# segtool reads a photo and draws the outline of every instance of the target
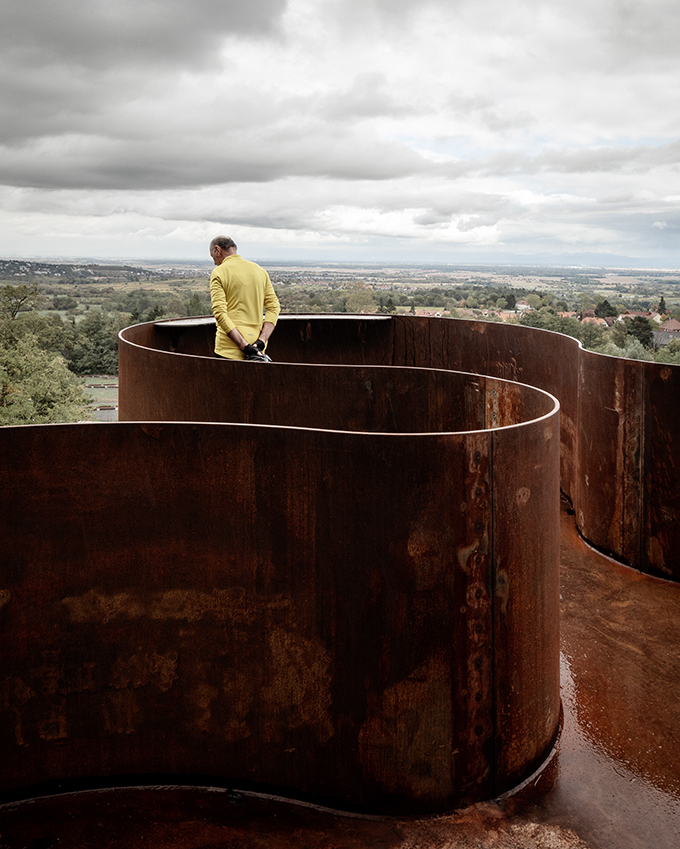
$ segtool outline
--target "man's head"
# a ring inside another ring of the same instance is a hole
[[[213,260],[215,265],[220,265],[227,256],[237,253],[237,247],[235,243],[231,238],[223,236],[217,236],[210,242],[210,255]]]

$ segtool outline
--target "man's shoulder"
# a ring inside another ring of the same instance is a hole
[[[258,268],[262,268],[259,264],[251,260],[245,258],[238,254],[235,254],[230,257],[226,258],[230,260],[236,261],[236,263],[251,266]]]
[[[222,262],[211,271],[211,279],[216,278],[221,278],[228,275],[230,270],[236,268],[236,266],[246,261],[238,254],[231,254],[224,258]]]
[[[255,276],[268,278],[268,274],[265,269],[255,262],[244,258],[238,254],[232,254],[225,258],[223,262],[212,271],[211,280],[219,280],[225,283],[231,279],[251,279]]]
[[[253,274],[264,275],[268,275],[265,269],[257,263],[253,261],[245,259],[239,255],[234,255],[228,259],[238,260],[231,266],[234,268],[238,267]]]

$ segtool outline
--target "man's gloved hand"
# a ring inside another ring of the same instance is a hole
[[[272,362],[269,356],[264,353],[258,348],[257,343],[252,345],[246,345],[243,349],[246,361],[255,362]],[[257,341],[261,343],[261,340]]]
[[[257,348],[260,352],[263,352],[265,348],[265,344],[264,340],[260,339],[258,339],[253,343],[253,347]]]

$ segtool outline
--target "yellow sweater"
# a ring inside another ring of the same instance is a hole
[[[225,258],[223,262],[213,270],[210,280],[211,305],[217,324],[215,351],[219,355],[233,359],[244,359],[243,353],[235,342],[229,338],[228,333],[236,327],[250,345],[257,340],[264,321],[276,324],[280,310],[280,305],[267,272],[257,264],[244,259],[237,253]]]

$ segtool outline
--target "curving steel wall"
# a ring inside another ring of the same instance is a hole
[[[552,396],[526,385],[449,369],[374,364],[396,358],[396,321],[349,321],[325,324],[317,346],[337,365],[231,363],[210,357],[210,328],[140,325],[121,334],[120,423],[0,428],[3,545],[0,557],[1,788],[5,790],[73,777],[201,775],[220,782],[264,786],[339,806],[379,812],[436,812],[493,796],[515,785],[544,759],[559,726],[558,615],[559,408]],[[300,343],[309,358],[319,326],[283,320],[277,332],[279,353]]]
[[[269,351],[277,361],[316,363],[369,363],[451,369],[509,379],[541,388],[559,399],[561,407],[561,488],[573,504],[580,533],[596,548],[639,570],[673,580],[680,580],[680,419],[677,400],[680,396],[680,367],[608,357],[582,349],[577,340],[548,331],[498,323],[405,316],[387,317],[375,321],[372,316],[283,316],[272,339]],[[205,323],[176,329],[160,325],[155,331],[155,344],[173,350],[210,354],[215,328]]]

